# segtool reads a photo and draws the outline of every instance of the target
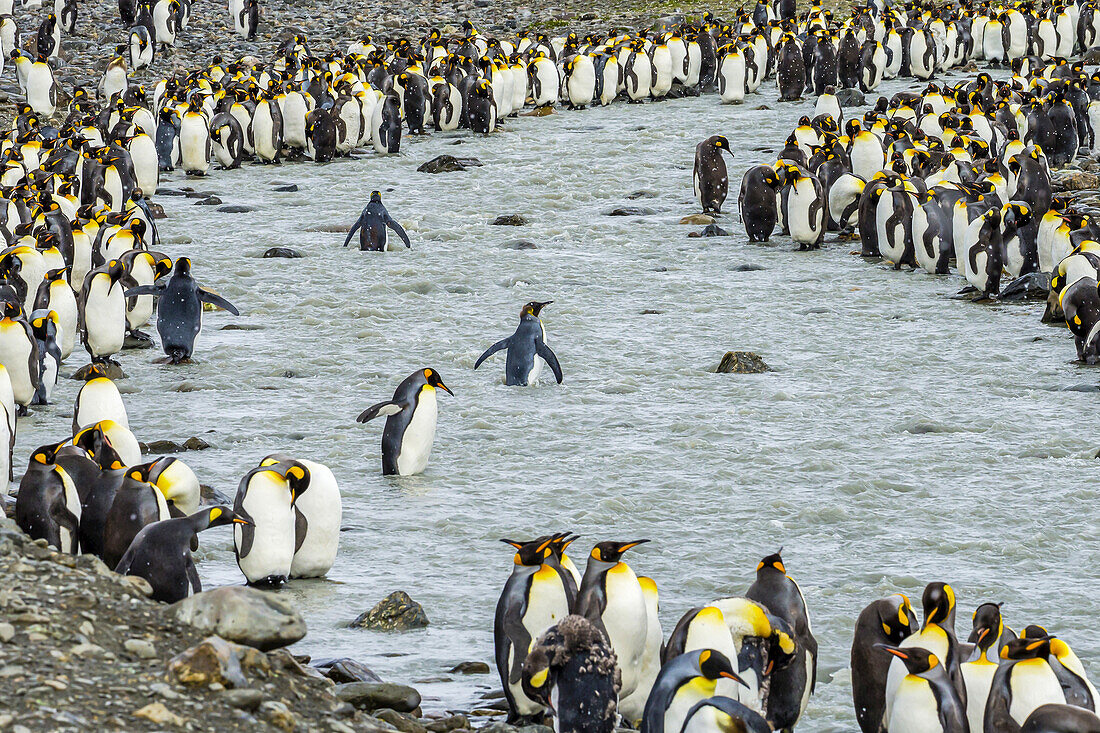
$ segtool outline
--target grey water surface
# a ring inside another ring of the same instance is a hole
[[[181,455],[203,480],[231,497],[241,476],[271,451],[301,455],[331,465],[343,490],[344,524],[339,557],[327,580],[292,583],[281,592],[301,607],[311,631],[294,650],[320,657],[352,656],[390,680],[418,686],[427,712],[476,707],[481,693],[500,688],[495,676],[459,676],[446,671],[464,660],[492,661],[493,610],[513,553],[497,540],[572,530],[578,561],[597,540],[651,539],[625,559],[659,584],[666,635],[687,608],[746,590],[759,559],[784,545],[785,565],[804,591],[821,649],[819,683],[800,731],[854,730],[847,659],[855,617],[870,600],[901,590],[917,604],[926,581],[949,581],[958,592],[960,636],[969,633],[971,611],[982,601],[1003,601],[1006,621],[1016,629],[1038,621],[1066,639],[1097,675],[1097,539],[1093,514],[1100,468],[1095,417],[1100,373],[1075,365],[1069,333],[1039,324],[1041,305],[980,305],[951,298],[965,283],[959,278],[895,272],[850,254],[859,243],[831,241],[820,252],[797,253],[787,237],[750,245],[736,219],[737,188],[745,168],[773,158],[812,100],[782,105],[769,84],[742,106],[721,106],[715,96],[516,119],[487,139],[460,133],[405,138],[400,156],[216,171],[204,180],[171,173],[161,185],[193,187],[257,211],[230,215],[179,197],[157,197],[170,217],[160,225],[168,255],[192,257],[197,278],[238,305],[243,315],[207,314],[193,365],[152,364],[159,351],[123,353],[130,425],[140,440],[205,438],[213,448]],[[435,448],[426,474],[406,479],[380,475],[381,422],[357,426],[354,417],[426,365],[438,370],[456,396],[442,394]],[[503,386],[503,353],[473,372],[480,351],[514,330],[522,304],[553,299],[542,319],[566,377],[525,389]],[[720,222],[732,238],[690,239],[680,217],[698,211],[690,189],[694,144],[716,132],[729,136],[731,193]],[[341,248],[343,234],[325,230],[352,223],[374,188],[410,233],[413,250],[379,254]],[[354,617],[397,588],[423,604],[432,624],[427,630],[387,634],[344,628]],[[64,379],[55,405],[20,423],[17,463],[36,445],[65,436],[77,383]],[[200,570],[206,587],[242,582],[227,529],[203,534]],[[731,348],[758,351],[775,370],[764,375],[717,375],[712,370]],[[439,176],[417,173],[416,166],[443,153],[480,158],[485,166]],[[299,249],[302,260],[260,259],[274,245]],[[609,217],[605,213],[621,206],[649,206],[652,216]],[[531,219],[525,227],[490,226],[496,216],[516,213]],[[273,193],[272,181],[299,184],[297,193]],[[880,89],[889,94],[912,85],[895,80]],[[536,244],[535,250],[504,246],[517,238]],[[62,372],[85,363],[78,351]],[[218,330],[233,322],[253,330]],[[627,200],[641,189],[654,198]]]

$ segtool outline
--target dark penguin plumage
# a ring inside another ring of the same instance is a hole
[[[722,150],[730,151],[729,141],[722,135],[713,135],[696,146],[693,175],[695,193],[704,213],[720,213],[728,192],[728,175],[724,159],[721,154]]]
[[[381,112],[381,126],[379,132],[379,142],[384,151],[391,154],[399,152],[402,132],[401,125],[400,99],[395,91],[391,89],[379,103],[383,105]]]
[[[1058,298],[1066,323],[1074,337],[1078,360],[1088,364],[1100,363],[1100,292],[1097,280],[1090,277],[1082,277],[1063,289]]]
[[[30,322],[37,345],[39,378],[36,386],[32,405],[46,405],[58,378],[59,370],[62,359],[60,346],[58,342],[58,318],[55,311],[37,310],[32,312]]]
[[[227,112],[223,112],[214,116],[210,123],[211,137],[224,150],[229,160],[220,159],[220,154],[216,156],[222,164],[225,169],[234,169],[240,167],[245,155],[244,144],[244,132],[239,121],[232,115]]]
[[[725,655],[712,649],[702,649],[687,652],[671,659],[662,666],[654,683],[646,704],[639,733],[681,733],[680,729],[675,731],[666,728],[666,714],[680,690],[700,677],[711,683],[710,688],[721,678],[730,679],[744,684]],[[678,722],[681,728],[684,723]]]
[[[964,706],[944,666],[936,656],[927,650],[919,647],[900,648],[888,645],[879,645],[880,653],[888,653],[898,658],[903,662],[908,676],[924,682],[930,690],[936,707],[936,711],[918,710],[912,706],[926,702],[926,697],[913,692],[915,685],[901,688],[893,701],[894,715],[900,719],[902,725],[910,721],[916,711],[922,720],[932,718],[934,713],[939,722],[939,730],[943,733],[970,733]],[[883,721],[884,733],[889,733],[888,721]]]
[[[777,196],[781,183],[777,173],[771,166],[758,165],[749,169],[743,177],[739,196],[739,214],[751,242],[764,242],[768,241],[778,221]]]
[[[796,39],[792,36],[788,36],[782,43],[779,50],[777,72],[777,78],[780,94],[779,101],[791,101],[800,99],[806,86],[806,69],[802,51]]]
[[[1100,733],[1100,718],[1094,713],[1075,706],[1058,704],[1048,704],[1036,708],[1028,717],[1020,729],[1020,733]]]
[[[235,315],[239,315],[239,310],[221,296],[201,288],[191,273],[191,261],[187,258],[180,258],[175,262],[171,275],[152,285],[140,286],[127,291],[125,296],[148,295],[158,296],[157,327],[161,340],[162,349],[172,363],[179,363],[191,357],[196,339],[201,329],[202,303],[210,303]]]
[[[621,688],[621,677],[615,653],[601,632],[582,616],[570,615],[546,631],[534,645],[523,664],[522,681],[525,694],[550,708],[551,696],[555,702],[553,709],[558,733],[612,733],[616,727],[618,694]]]
[[[899,594],[874,601],[861,612],[856,623],[850,658],[853,696],[857,720],[863,733],[879,733],[885,706],[886,681],[891,658],[875,647],[885,644],[895,646],[917,631],[917,622],[907,597]]]
[[[309,140],[314,152],[314,160],[319,163],[331,161],[335,157],[338,139],[338,120],[333,107],[314,109],[307,114],[306,130]]]
[[[407,475],[421,472],[426,464],[434,438],[436,415],[435,391],[440,388],[453,396],[453,392],[446,386],[435,370],[428,368],[418,370],[405,379],[397,388],[392,399],[371,406],[358,416],[357,422],[365,423],[381,415],[387,418],[382,440],[382,469],[384,475]],[[419,409],[430,411],[420,420],[416,420]],[[406,440],[411,438],[407,454],[402,456]],[[407,435],[410,426],[417,432],[412,435]]]
[[[380,192],[372,191],[369,203],[349,231],[343,246],[347,247],[356,231],[360,231],[360,251],[385,251],[387,243],[387,228],[392,229],[401,239],[407,248],[411,248],[411,243],[407,234],[401,225],[393,219],[382,202]]]
[[[1032,702],[1043,695],[1050,704],[1064,704],[1066,700],[1065,691],[1051,665],[1051,637],[1046,636],[1041,638],[1021,638],[1008,642],[1001,651],[1002,660],[993,678],[985,711],[985,729],[991,733],[1016,733],[1025,721],[1018,720],[1012,715],[1013,699],[1018,691],[1025,691]]]
[[[149,482],[149,473],[152,463],[127,468],[105,519],[103,529],[103,547],[102,558],[108,567],[115,567],[119,562],[140,530],[147,525],[182,514],[168,503],[161,490]]]
[[[500,350],[508,348],[505,375],[505,384],[511,386],[527,386],[537,374],[538,369],[536,357],[543,359],[552,369],[558,384],[562,383],[563,377],[561,367],[555,354],[545,342],[545,330],[539,316],[542,309],[553,301],[531,302],[525,305],[521,311],[519,325],[513,335],[499,341],[488,348],[477,360],[474,366],[475,370],[490,356]]]
[[[786,573],[780,551],[765,558],[758,565],[756,579],[744,596],[763,604],[771,613],[784,620],[789,626],[796,644],[795,658],[791,663],[773,670],[770,681],[766,713],[768,720],[776,730],[792,730],[802,713],[803,700],[808,699],[807,688],[811,694],[816,687],[818,644],[812,632],[807,608],[799,586]]]
[[[758,713],[736,700],[723,696],[714,696],[697,703],[689,709],[686,715],[684,724],[685,728],[695,715],[712,708],[721,716],[727,718],[719,722],[720,730],[732,733],[771,733],[773,729],[766,719]]]
[[[78,547],[78,530],[80,519],[80,500],[74,483],[64,470],[54,462],[58,451],[65,443],[42,446],[32,453],[26,470],[21,480],[15,506],[15,522],[31,539],[44,539],[53,547],[62,552],[76,554]]]
[[[495,129],[496,119],[496,109],[492,87],[488,80],[482,79],[476,82],[470,90],[467,97],[465,107],[467,113],[469,125],[473,132],[483,134],[489,134]]]
[[[198,533],[208,528],[233,523],[248,524],[247,520],[236,516],[229,508],[220,506],[201,510],[189,516],[174,518],[147,525],[137,534],[115,568],[116,573],[141,577],[148,581],[153,589],[152,599],[166,603],[174,603],[187,597],[189,592],[198,593],[203,591],[190,549],[196,545]]]
[[[57,454],[56,462],[65,469],[77,484],[81,499],[80,545],[82,553],[103,557],[103,545],[106,520],[118,490],[125,477],[126,469],[106,434],[97,426],[76,434],[73,446],[67,447]]]

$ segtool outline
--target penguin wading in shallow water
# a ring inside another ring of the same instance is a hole
[[[306,488],[306,474],[301,465],[294,462],[282,462],[269,466],[262,466],[251,470],[240,482],[233,507],[234,514],[246,522],[234,524],[234,543],[238,565],[250,585],[263,586],[279,586],[290,577],[295,549],[296,532],[294,504],[300,491]]]
[[[562,370],[555,354],[545,342],[545,330],[539,315],[542,309],[554,301],[530,302],[521,309],[520,323],[513,335],[497,342],[487,349],[477,360],[474,366],[475,371],[489,357],[498,351],[507,348],[505,384],[511,386],[526,386],[538,380],[544,361],[550,366],[559,385],[563,380]]]
[[[260,466],[269,466],[281,463],[296,463],[305,469],[308,491],[303,491],[295,502],[295,548],[290,577],[321,577],[333,566],[337,554],[342,512],[342,507],[340,491],[332,471],[322,464],[304,459],[295,459],[284,455],[274,454],[263,459]]]
[[[544,537],[526,543],[505,539],[501,541],[515,548],[514,566],[495,608],[494,633],[495,661],[509,707],[509,722],[519,722],[533,719],[545,711],[544,703],[529,697],[522,684],[524,663],[533,643],[544,631],[569,615],[570,605],[568,591],[561,574],[547,561],[552,555],[550,547],[554,537]]]
[[[444,383],[436,371],[429,367],[415,372],[405,379],[397,388],[392,399],[372,405],[358,416],[357,422],[365,423],[381,415],[387,418],[382,440],[382,469],[384,475],[415,475],[425,470],[433,446],[437,417],[436,389],[442,389],[453,396],[453,392]]]
[[[915,647],[902,648],[882,645],[881,652],[892,654],[903,663],[906,673],[893,695],[892,704],[883,723],[884,733],[906,733],[919,731],[925,733],[970,733],[963,704],[959,698],[953,683],[936,655],[926,649]]]
[[[723,136],[717,135],[708,138],[696,146],[693,177],[695,195],[704,213],[712,213],[719,214],[728,192],[728,173],[721,154],[722,150],[730,151],[729,141]]]
[[[407,234],[401,225],[391,217],[381,200],[380,191],[373,191],[368,204],[349,231],[343,246],[347,247],[356,231],[360,231],[360,251],[387,251],[387,228],[392,229],[401,239],[407,248],[411,248],[411,243]]]

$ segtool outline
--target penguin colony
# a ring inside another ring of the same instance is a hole
[[[871,4],[840,25],[815,7],[799,20],[800,35],[784,41],[797,46],[790,57],[814,59],[805,66],[805,87],[819,93],[813,117],[803,116],[773,165],[754,165],[744,175],[739,193],[740,217],[751,242],[767,241],[777,228],[805,250],[820,248],[826,232],[858,233],[863,256],[941,276],[954,271],[968,282],[965,292],[980,298],[1018,299],[1043,291],[1049,300],[1043,320],[1064,319],[1074,337],[1079,361],[1100,363],[1099,231],[1094,210],[1052,193],[1052,171],[1097,148],[1096,136],[1100,122],[1100,73],[1087,74],[1083,64],[1065,58],[1096,43],[1099,18],[1091,5],[1058,5],[1038,11],[1022,8],[927,10],[917,6],[886,8]],[[872,90],[879,79],[897,75],[923,80],[963,62],[982,60],[1011,69],[1011,78],[995,82],[987,72],[955,85],[929,82],[921,92],[899,92],[860,117],[845,120],[835,94],[837,84]],[[696,156],[696,195],[704,211],[718,212],[725,197],[725,166],[717,155],[725,138],[715,137],[701,143]],[[846,73],[843,62],[820,61],[833,58],[831,43],[841,59],[852,35],[862,36],[867,60],[888,49],[886,68],[862,64],[862,76]]]

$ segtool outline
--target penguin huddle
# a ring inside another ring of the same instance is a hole
[[[774,164],[753,166],[744,174],[740,194],[740,216],[751,241],[766,241],[777,228],[807,250],[820,246],[826,231],[858,234],[864,258],[880,258],[897,269],[908,268],[936,275],[956,273],[968,281],[963,293],[981,299],[1013,300],[1046,293],[1048,303],[1044,321],[1065,321],[1074,337],[1079,361],[1100,363],[1100,275],[1098,210],[1052,193],[1056,169],[1073,161],[1080,151],[1095,150],[1094,116],[1100,111],[1100,73],[1087,74],[1082,63],[1028,56],[1010,59],[1014,76],[995,82],[986,72],[954,85],[928,83],[921,92],[899,92],[889,99],[883,97],[863,116],[842,120],[829,92],[819,97],[815,117],[802,117]]]
[[[659,621],[657,585],[651,579],[639,576],[622,560],[624,553],[647,541],[601,542],[592,547],[583,576],[566,551],[578,537],[565,532],[528,541],[501,540],[515,549],[513,568],[497,603],[494,626],[495,659],[509,708],[509,722],[521,724],[553,716],[557,731],[611,731],[620,723],[647,733],[792,730],[804,711],[817,679],[817,646],[799,586],[787,575],[780,552],[763,558],[744,597],[727,597],[687,611],[666,640]]]
[[[1081,663],[1068,644],[1039,625],[1026,626],[1018,635],[1004,623],[1000,603],[983,603],[973,612],[972,628],[965,642],[956,635],[956,596],[950,585],[930,582],[922,596],[923,623],[919,627],[908,598],[899,594],[875,601],[864,609],[857,622],[851,652],[853,700],[860,729],[865,733],[917,732],[940,733],[1084,733],[1100,729],[1100,719],[1096,715],[1097,694]]]

